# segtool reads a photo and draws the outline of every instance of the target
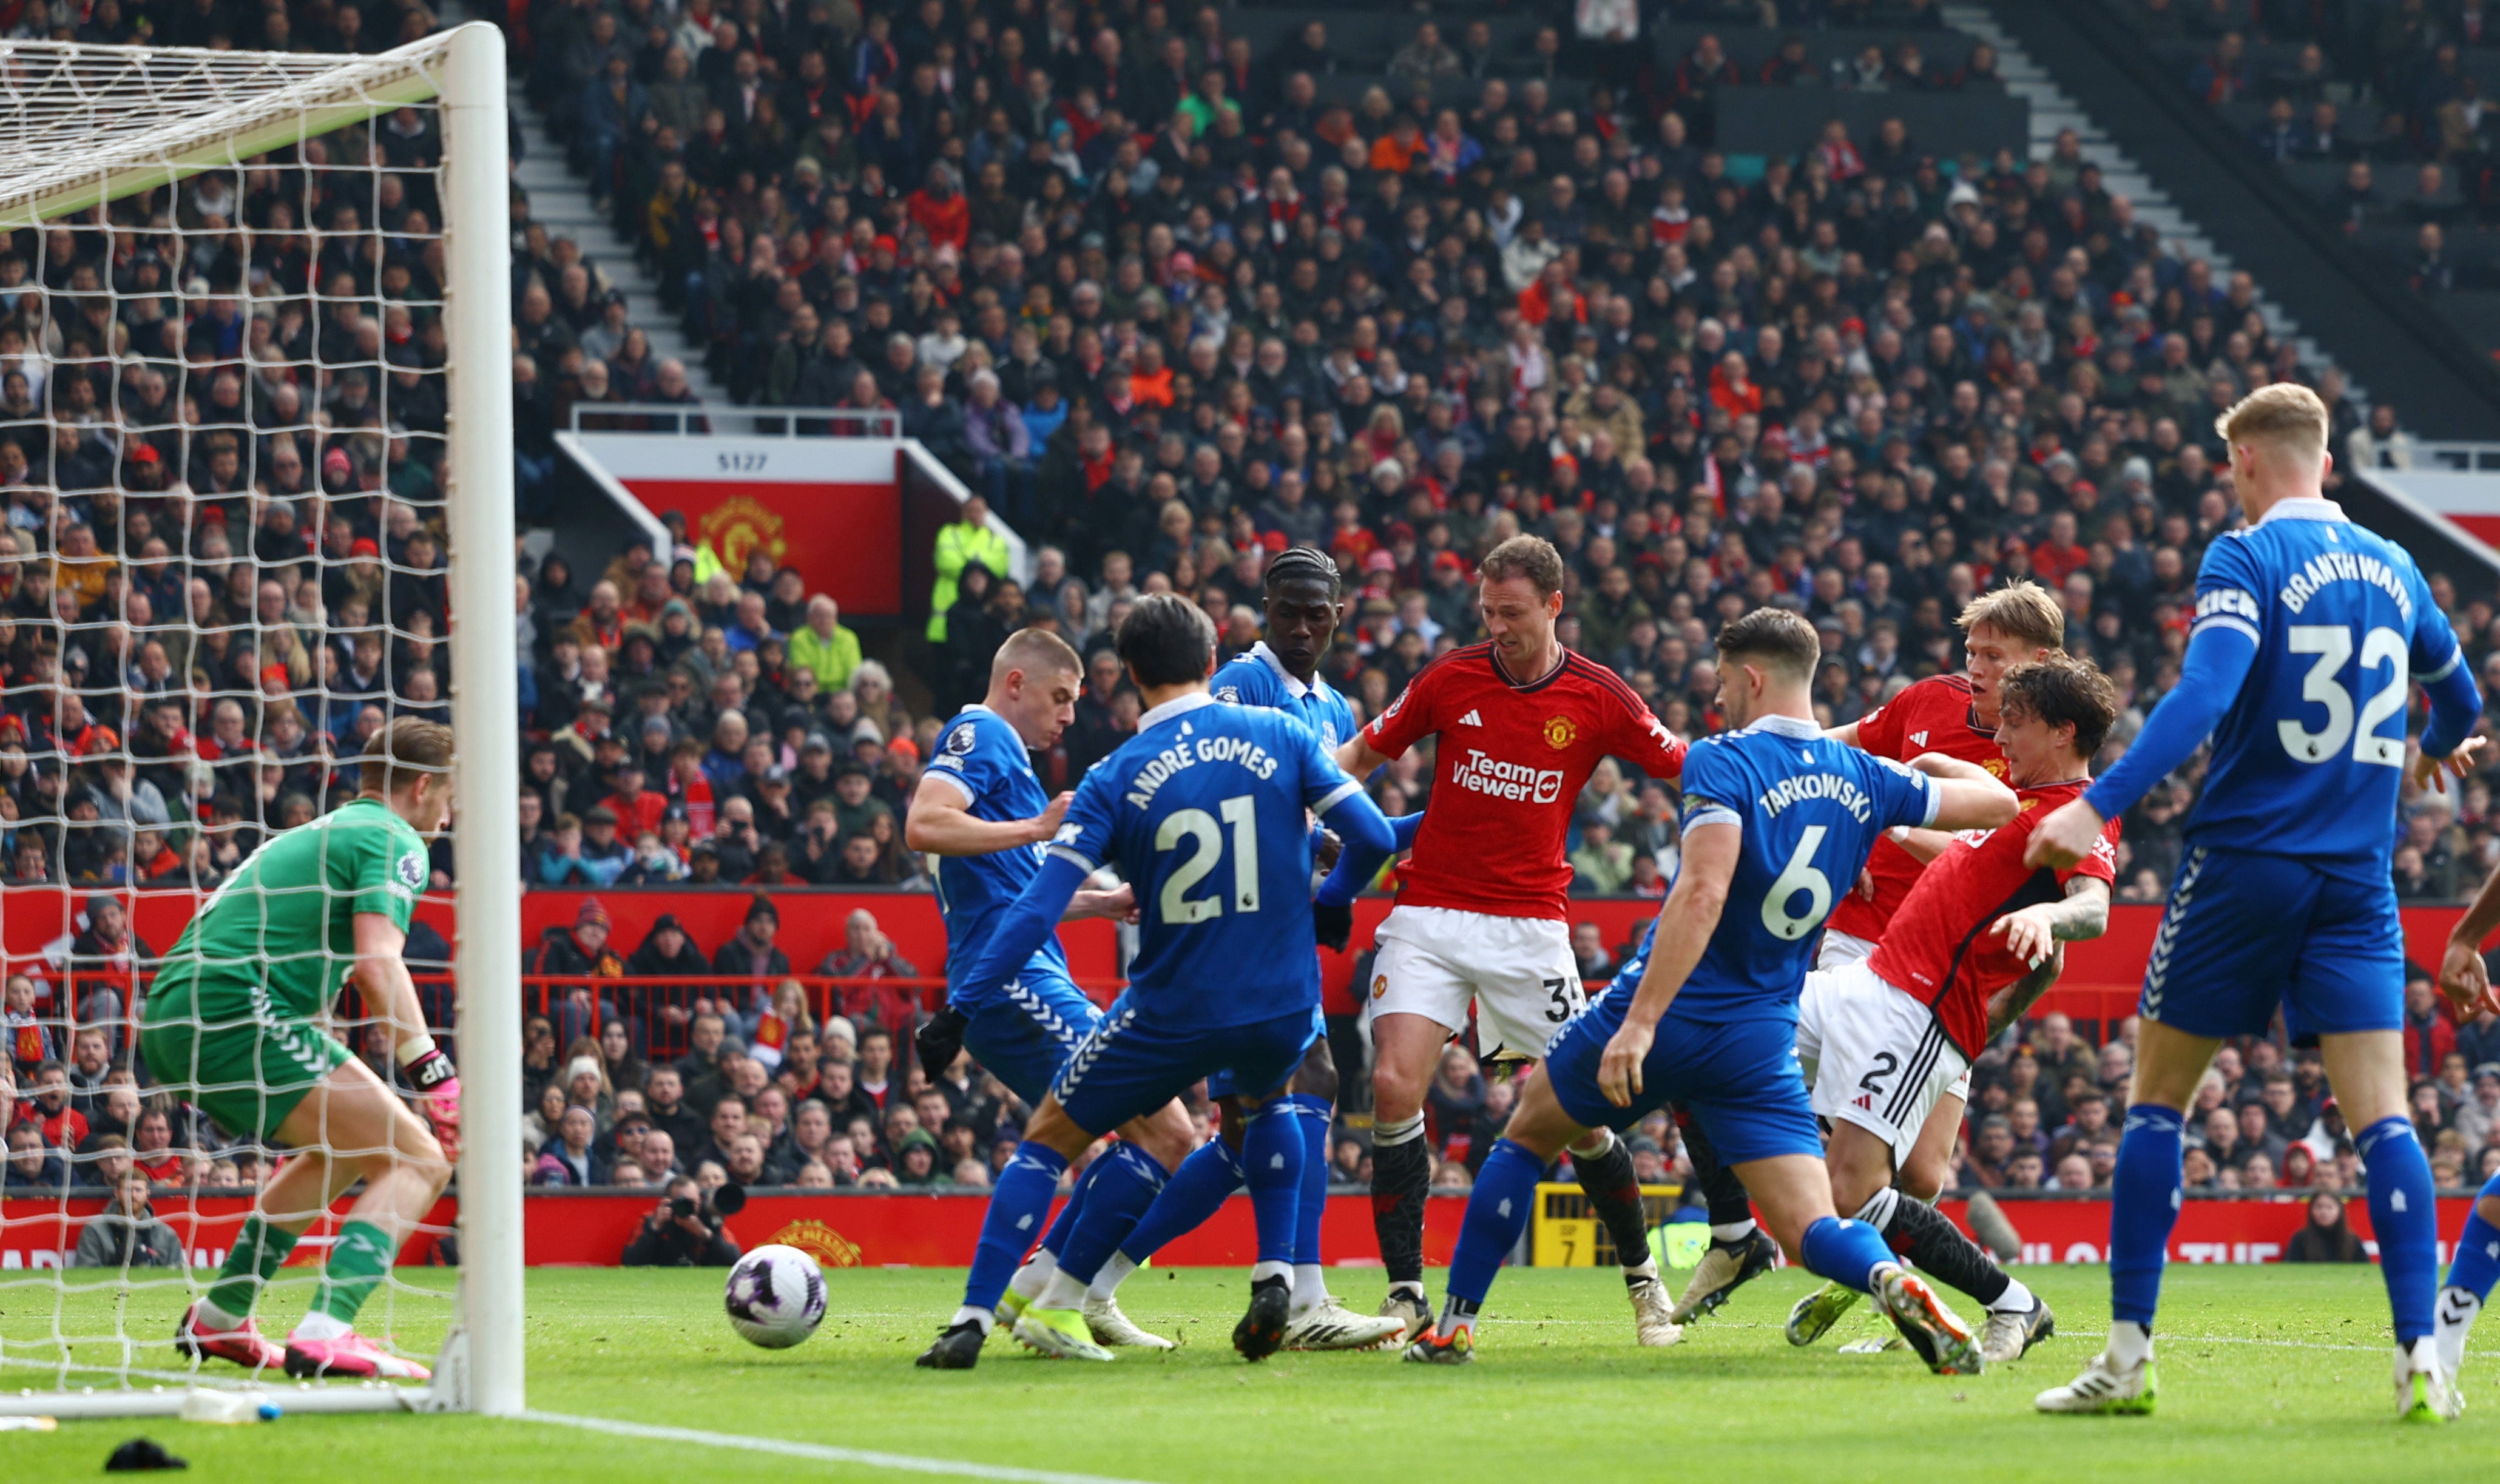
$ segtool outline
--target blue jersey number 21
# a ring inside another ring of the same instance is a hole
[[[1171,851],[1187,839],[1194,852],[1174,867],[1160,892],[1158,917],[1168,925],[1193,924],[1211,920],[1222,914],[1224,900],[1221,892],[1193,899],[1186,894],[1215,870],[1225,850],[1217,817],[1196,808],[1177,810],[1161,821],[1154,840],[1158,851]],[[1254,800],[1247,794],[1222,800],[1218,811],[1233,835],[1233,909],[1242,913],[1259,911],[1259,861]]]

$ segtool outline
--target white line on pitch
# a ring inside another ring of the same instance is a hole
[[[1111,1477],[880,1452],[765,1437],[744,1436],[680,1428],[531,1410],[523,1413],[523,1420],[630,1437],[762,1453],[827,1463],[847,1464],[903,1471],[1005,1481],[1011,1484],[1137,1484]]]

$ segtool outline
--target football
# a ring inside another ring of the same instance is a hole
[[[726,1285],[724,1306],[732,1327],[750,1343],[765,1348],[787,1348],[802,1343],[815,1332],[826,1310],[826,1285],[819,1266],[810,1255],[786,1245],[766,1245],[744,1255],[732,1270]]]

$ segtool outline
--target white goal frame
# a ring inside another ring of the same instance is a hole
[[[449,352],[446,514],[448,525],[454,717],[456,973],[463,1124],[457,1187],[460,1275],[451,1327],[430,1387],[264,1382],[270,1401],[295,1412],[453,1410],[512,1417],[524,1410],[521,1116],[520,884],[516,852],[518,785],[513,437],[511,418],[508,108],[505,38],[491,23],[472,22],[377,55],[333,57],[37,42],[0,43],[0,157],[16,157],[0,183],[0,231],[23,228],[372,119],[411,102],[438,100],[444,132],[444,321]],[[178,1416],[191,1388],[161,1384],[150,1388],[21,1389],[0,1394],[0,1416]],[[93,111],[82,122],[42,129],[45,110],[65,104]],[[117,105],[148,97],[176,100],[168,112],[128,114]]]

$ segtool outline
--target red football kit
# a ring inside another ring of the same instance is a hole
[[[2050,811],[2083,793],[2089,779],[2076,779],[2016,790],[2021,803],[2017,819],[1998,830],[1964,832],[1920,874],[1869,960],[1869,968],[1886,982],[1930,1006],[1946,1035],[1966,1058],[1974,1059],[1988,1041],[1988,999],[2029,973],[2031,967],[2009,948],[2007,938],[1990,931],[1999,917],[2026,907],[2063,901],[2067,882],[2077,875],[2113,882],[2120,822],[2111,819],[2085,859],[2066,871],[2025,867],[2023,858],[2033,830]]]
[[[1902,762],[1932,751],[1982,767],[2002,780],[2007,770],[1992,728],[1982,727],[1976,720],[1968,676],[1957,674],[1920,680],[1858,723],[1859,745],[1874,755]],[[1846,891],[1826,921],[1826,929],[1872,942],[1879,941],[1922,873],[1921,863],[1889,840],[1879,840],[1870,853],[1866,868],[1875,884],[1876,896],[1871,903],[1855,890]]]
[[[1497,916],[1563,920],[1572,872],[1563,849],[1577,795],[1601,757],[1620,756],[1652,777],[1679,777],[1686,750],[1623,679],[1602,666],[1569,651],[1553,675],[1523,685],[1504,674],[1490,643],[1445,653],[1419,673],[1396,701],[1365,728],[1369,746],[1394,760],[1427,736],[1438,735],[1432,789],[1398,898],[1399,905],[1451,908]]]

